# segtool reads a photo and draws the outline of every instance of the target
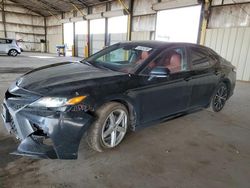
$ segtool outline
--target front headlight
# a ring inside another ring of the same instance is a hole
[[[40,107],[55,108],[67,106],[71,105],[75,105],[83,101],[86,97],[87,96],[76,96],[78,97],[70,98],[70,99],[59,97],[44,97],[39,99],[31,104],[30,105],[30,106],[35,107]]]

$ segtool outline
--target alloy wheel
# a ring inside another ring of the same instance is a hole
[[[228,93],[227,91],[227,87],[225,85],[221,85],[223,86],[219,87],[214,97],[213,103],[213,107],[215,111],[220,111],[224,106],[226,102]]]
[[[103,126],[102,131],[102,136],[101,134],[102,141],[105,146],[109,148],[112,148],[118,145],[123,139],[126,133],[127,129],[127,122],[128,118],[127,114],[124,110],[120,109],[119,109],[112,111],[108,116]]]
[[[11,56],[17,56],[17,51],[15,50],[11,50],[10,53]]]

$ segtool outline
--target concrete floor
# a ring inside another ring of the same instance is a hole
[[[124,141],[117,149],[103,153],[97,153],[89,149],[83,139],[79,153],[79,159],[74,161],[50,160],[37,160],[9,155],[8,153],[16,149],[17,143],[13,137],[8,135],[0,122],[0,187],[22,187],[27,188],[40,187],[60,188],[81,187],[139,187],[150,188],[154,187],[199,188],[226,188],[231,187],[250,188],[250,117],[249,113],[250,107],[250,83],[238,82],[236,88],[234,96],[228,101],[223,111],[218,113],[213,113],[206,110],[201,111],[191,114],[154,126],[141,130],[137,132],[128,134]],[[31,54],[27,53],[22,56],[14,58],[0,56],[0,71],[4,67],[12,67],[12,65],[19,67],[36,67],[50,63],[67,60],[69,58],[59,58],[41,59],[34,57],[27,57]],[[8,86],[20,74],[14,74],[0,73],[0,100],[3,99],[4,93]],[[31,56],[36,56],[41,54],[35,54]]]
[[[62,62],[70,60],[73,61],[81,60],[83,58],[62,57],[64,56],[58,57],[57,55],[53,54],[39,53],[35,53],[23,52],[22,54],[17,56],[18,57],[10,57],[6,55],[0,55],[0,73],[7,72],[13,73],[16,72],[26,72],[33,68],[37,68],[38,67],[48,65],[57,62]]]

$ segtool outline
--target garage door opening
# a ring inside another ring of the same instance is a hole
[[[127,37],[127,30],[128,16],[119,16],[117,17],[113,17],[108,19],[108,31],[109,41],[109,45],[111,45],[118,42],[125,41],[126,41]]]
[[[90,23],[90,52],[91,54],[95,53],[104,48],[105,44],[105,19],[97,19],[95,20],[91,20]]]
[[[197,43],[198,36],[199,30],[200,19],[201,9],[201,4],[196,6],[187,7],[181,8],[168,10],[160,11],[157,14],[156,35],[156,40],[172,42],[184,42]]]
[[[63,24],[64,34],[64,43],[66,46],[66,56],[72,56],[72,47],[74,43],[74,34],[73,23],[65,23]]]
[[[76,44],[75,42],[76,48],[76,56],[81,57],[87,57],[87,48],[88,34],[87,36],[88,30],[88,26],[87,21],[79,21],[75,23],[75,34],[76,34],[75,38]]]

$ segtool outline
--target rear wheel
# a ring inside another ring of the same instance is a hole
[[[14,57],[18,55],[18,54],[17,50],[13,49],[11,50],[10,50],[8,54],[9,56],[13,56]]]
[[[119,103],[113,102],[104,105],[99,109],[98,109],[96,113],[97,115],[97,119],[90,128],[87,133],[87,140],[90,147],[97,151],[101,152],[107,149],[115,148],[118,144],[119,145],[124,138],[128,128],[129,123],[128,112],[125,106]]]
[[[221,111],[223,108],[225,104],[228,97],[228,89],[225,83],[221,82],[223,83],[220,83],[217,87],[215,92],[212,98],[210,107],[212,111],[217,112]]]

